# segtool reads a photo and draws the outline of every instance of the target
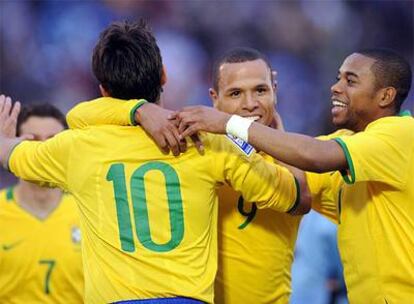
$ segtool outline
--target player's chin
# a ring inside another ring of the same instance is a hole
[[[347,124],[347,119],[341,115],[333,115],[332,118],[332,122],[335,127],[340,128],[344,128]]]

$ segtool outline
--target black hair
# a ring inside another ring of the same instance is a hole
[[[60,123],[61,123],[64,128],[65,129],[69,128],[68,127],[65,116],[59,109],[52,105],[47,103],[40,104],[35,104],[27,105],[23,106],[18,117],[16,131],[18,137],[22,134],[20,129],[23,124],[31,117],[52,118],[56,119]]]
[[[270,70],[272,81],[273,83],[273,78],[272,69],[269,61],[266,56],[257,50],[252,48],[246,47],[238,47],[232,49],[224,54],[216,60],[213,66],[212,75],[212,82],[214,90],[218,92],[218,86],[220,79],[219,70],[222,65],[228,63],[240,63],[250,61],[259,60],[263,60],[269,68]]]
[[[400,111],[401,106],[407,97],[411,87],[412,77],[412,71],[410,65],[407,60],[393,50],[381,48],[376,48],[372,49],[366,49],[355,52],[357,53],[375,60],[375,63],[372,65],[371,70],[374,74],[377,88],[392,87],[396,88],[395,107],[396,112]]]
[[[96,78],[111,97],[128,100],[129,99],[143,98],[150,102],[158,102],[162,88],[161,83],[163,65],[160,51],[155,38],[144,20],[141,19],[137,22],[129,22],[127,21],[111,23],[101,34],[99,40],[93,51],[92,64],[93,71]]]

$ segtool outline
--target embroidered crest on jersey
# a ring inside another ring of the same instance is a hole
[[[249,156],[255,151],[252,145],[249,144],[243,140],[239,138],[228,134],[227,136],[245,155]]]
[[[76,244],[80,244],[81,240],[81,232],[79,228],[79,227],[74,226],[73,228],[72,226],[71,233],[71,238],[73,243]]]

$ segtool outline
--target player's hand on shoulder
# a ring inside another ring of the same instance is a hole
[[[135,119],[153,139],[155,142],[164,153],[168,153],[171,151],[176,157],[181,153],[185,152],[187,148],[185,140],[180,140],[177,124],[174,120],[169,119],[169,116],[174,112],[163,108],[153,103],[146,103],[138,109],[135,114]]]
[[[191,107],[186,107],[177,113],[175,118],[177,118],[179,122],[179,131],[182,138],[196,134],[200,131],[211,132],[209,133],[226,134],[226,125],[231,116],[230,114],[222,112],[214,108],[205,106],[189,106]]]

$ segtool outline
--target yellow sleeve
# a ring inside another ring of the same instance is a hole
[[[312,200],[311,204],[313,209],[327,218],[336,224],[338,224],[337,201],[337,197],[340,193],[333,188],[332,178],[331,173],[317,174],[319,173],[306,172],[306,177],[308,186],[311,196]]]
[[[384,183],[400,189],[405,187],[409,177],[409,173],[406,169],[408,163],[413,152],[413,147],[414,133],[412,128],[406,128],[397,123],[389,122],[377,124],[369,128],[365,131],[357,133],[352,136],[343,136],[335,139],[342,148],[347,160],[349,169],[345,172],[341,172],[345,182],[349,184],[366,181],[374,181]]]
[[[336,224],[338,223],[337,199],[339,195],[340,183],[340,177],[338,173],[332,172],[321,174],[309,172],[306,172],[306,178],[312,200],[312,209],[313,209],[327,218]],[[340,129],[333,133],[327,135],[316,137],[321,140],[329,140],[339,136],[352,135],[352,131],[344,129]]]
[[[67,178],[68,174],[68,164],[73,145],[73,135],[71,130],[67,130],[44,142],[32,141],[25,141],[17,145],[12,152],[10,156],[8,165],[11,172],[18,177],[24,180],[53,187],[59,187],[68,191],[68,182]]]
[[[105,97],[94,100],[80,103],[69,111],[66,117],[68,125],[72,129],[81,128],[93,125],[100,125],[104,124],[129,126],[130,125],[135,125],[135,119],[134,117],[136,109],[146,101],[142,99],[140,100],[123,100],[106,97]]]
[[[226,136],[221,136],[220,141],[220,148],[221,152],[215,158],[215,168],[223,181],[227,183],[235,190],[241,192],[243,197],[246,201],[255,202],[259,208],[271,208],[281,212],[288,212],[295,207],[300,200],[300,191],[299,186],[294,177],[287,169],[278,165],[267,162],[258,154],[254,152],[248,155],[244,152],[240,151]]]

